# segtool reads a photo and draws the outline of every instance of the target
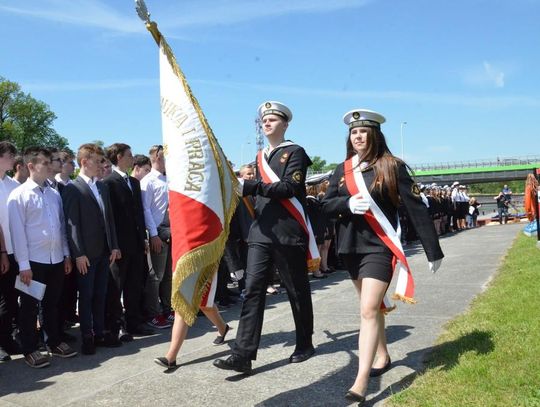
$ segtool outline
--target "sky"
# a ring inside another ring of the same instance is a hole
[[[382,113],[387,119],[382,128],[392,152],[411,164],[451,162],[540,155],[540,0],[458,0],[452,1],[414,0],[146,0],[152,18],[167,39],[224,152],[235,165],[252,160],[256,152],[254,123],[257,107],[266,100],[278,100],[289,106],[294,115],[286,136],[304,147],[310,156],[318,156],[330,163],[343,162],[347,129],[341,118],[349,109],[366,108]],[[130,144],[134,153],[147,153],[150,146],[161,142],[158,47],[136,14],[132,0],[0,0],[0,76],[22,85],[22,90],[47,103],[58,117],[53,127],[68,140],[73,150],[86,141],[103,140],[106,146],[118,141]]]

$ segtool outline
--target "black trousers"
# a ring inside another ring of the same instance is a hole
[[[132,254],[123,254],[121,259],[111,266],[107,292],[105,319],[105,328],[115,334],[119,332],[120,327],[123,326],[123,309],[125,309],[126,330],[132,331],[140,324],[144,321],[142,307],[143,292],[147,274],[144,267],[145,256],[143,249],[142,251]],[[123,307],[121,301],[122,292],[123,294]]]
[[[236,340],[233,346],[233,353],[255,361],[261,335],[265,305],[267,283],[276,266],[279,270],[282,282],[286,288],[293,314],[296,330],[296,350],[304,350],[312,346],[313,322],[313,311],[306,259],[306,248],[301,246],[283,246],[267,244],[251,243],[249,246],[247,262],[245,299],[243,303]]]
[[[64,279],[64,263],[48,264],[37,263],[31,261],[30,265],[32,272],[33,280],[46,284],[45,293],[41,303],[43,318],[43,324],[41,328],[45,332],[47,344],[51,347],[58,345],[60,342],[58,326],[58,304],[60,300]],[[22,349],[22,353],[26,355],[35,351],[38,347],[38,338],[36,326],[39,308],[39,301],[25,293],[21,293],[20,298],[20,307],[19,324]]]
[[[73,261],[73,271],[69,274],[65,275],[63,287],[59,304],[59,331],[62,335],[64,331],[64,323],[67,321],[76,321],[76,317],[77,299],[78,295],[77,288],[77,276],[76,278],[77,271],[75,263]]]
[[[9,255],[10,268],[6,273],[2,274],[0,272],[0,348],[11,342],[11,335],[13,322],[17,315],[17,303],[18,291],[14,287],[15,281],[18,274],[18,266],[13,255]]]

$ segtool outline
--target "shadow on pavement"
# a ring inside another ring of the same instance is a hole
[[[351,404],[344,399],[345,393],[355,379],[357,366],[357,357],[354,352],[357,346],[357,331],[342,332],[333,334],[326,331],[327,336],[332,340],[318,346],[316,355],[346,350],[350,355],[350,362],[345,366],[324,376],[319,380],[306,386],[276,395],[256,405],[257,407],[268,406],[300,405],[321,406],[343,406]],[[479,354],[486,354],[491,352],[494,348],[491,332],[475,330],[453,341],[408,353],[404,359],[397,361],[393,361],[393,367],[400,366],[406,366],[415,371],[381,390],[381,378],[372,378],[369,383],[368,394],[379,393],[374,397],[368,400],[365,405],[371,406],[408,387],[412,384],[418,375],[424,372],[426,368],[449,370],[457,365],[461,356],[465,353],[473,351]],[[387,333],[389,340],[397,341],[409,335],[411,326],[388,326]],[[285,360],[255,369],[254,373],[271,370],[286,364]]]

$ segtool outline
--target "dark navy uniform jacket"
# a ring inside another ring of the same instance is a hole
[[[349,208],[348,202],[350,195],[345,184],[344,173],[344,166],[342,162],[335,170],[331,178],[327,192],[322,202],[323,212],[332,217],[338,218],[336,222],[338,253],[343,254],[357,253],[362,254],[377,252],[389,252],[389,250],[376,234],[372,230],[362,215],[353,215]],[[429,261],[437,260],[444,257],[438,239],[433,222],[428,213],[427,209],[419,195],[416,185],[409,174],[405,165],[401,164],[398,168],[398,193],[409,217],[416,230]],[[397,208],[392,204],[387,191],[383,186],[382,194],[378,193],[376,188],[369,193],[392,225],[396,230],[398,218]],[[369,191],[375,177],[375,170],[371,167],[362,172],[364,179]]]
[[[288,145],[275,148],[266,158],[269,165],[281,181],[273,183],[262,183],[260,172],[257,164],[256,180],[245,180],[243,188],[243,196],[255,195],[255,218],[249,232],[248,243],[259,243],[289,245],[307,245],[308,237],[300,224],[285,208],[280,202],[280,199],[296,197],[302,205],[305,213],[306,203],[305,181],[307,169],[312,163],[303,148],[297,145]]]

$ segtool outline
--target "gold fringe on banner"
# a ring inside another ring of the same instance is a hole
[[[399,300],[406,303],[411,304],[416,304],[417,302],[414,298],[408,297],[395,293],[394,293],[392,297],[392,299]]]

